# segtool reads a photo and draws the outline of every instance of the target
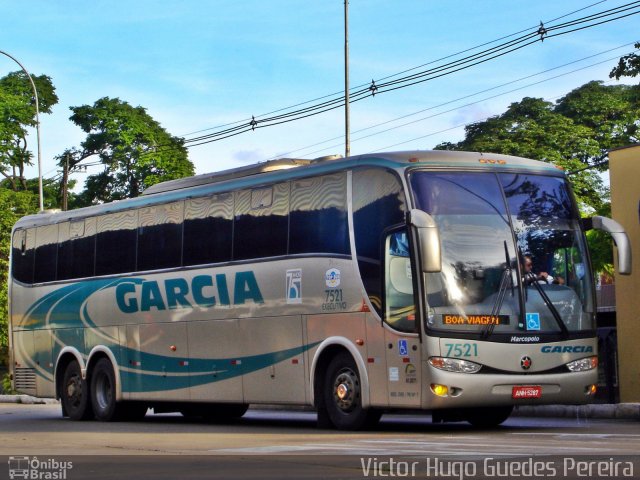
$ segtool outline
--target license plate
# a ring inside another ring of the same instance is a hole
[[[512,390],[512,399],[519,399],[540,398],[542,395],[542,386],[514,386]]]

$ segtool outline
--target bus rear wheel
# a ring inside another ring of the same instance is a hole
[[[326,371],[324,387],[324,402],[329,420],[338,430],[357,430],[374,425],[379,419],[381,414],[378,410],[362,408],[362,386],[357,366],[351,355],[345,352],[341,352],[332,359]]]
[[[145,403],[131,402],[116,402],[116,387],[115,374],[110,361],[105,358],[101,358],[96,364],[91,373],[91,402],[93,411],[97,420],[104,421],[138,420],[143,418],[147,411],[148,407]]]
[[[60,394],[63,416],[67,416],[73,420],[86,420],[92,418],[93,413],[89,399],[89,387],[86,379],[82,378],[81,370],[78,362],[74,360],[67,365],[64,372]]]
[[[487,407],[474,409],[472,412],[467,415],[467,421],[476,428],[493,428],[498,426],[507,420],[513,411],[513,406],[503,406],[501,407]]]

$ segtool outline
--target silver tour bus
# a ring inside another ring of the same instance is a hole
[[[29,395],[60,398],[64,417],[107,421],[142,418],[148,409],[214,419],[242,416],[250,404],[308,405],[317,408],[319,425],[355,430],[375,423],[384,411],[407,409],[431,411],[434,421],[466,421],[482,427],[503,423],[515,405],[580,404],[591,401],[597,384],[597,350],[593,278],[584,233],[588,227],[610,231],[617,243],[619,273],[631,270],[627,235],[614,221],[601,217],[581,221],[566,175],[549,163],[502,155],[437,151],[417,151],[310,160],[285,159],[153,185],[137,198],[67,212],[43,213],[22,218],[13,228],[10,274],[10,326],[11,372],[15,389]]]

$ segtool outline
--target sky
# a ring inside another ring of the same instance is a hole
[[[66,1],[0,0],[0,49],[17,58],[34,75],[46,74],[52,78],[59,100],[52,113],[41,117],[42,168],[45,179],[57,175],[55,156],[81,143],[85,134],[69,120],[70,107],[91,104],[103,97],[117,97],[135,106],[141,106],[171,134],[187,138],[214,131],[217,126],[243,120],[344,90],[344,0],[246,0],[172,1],[158,0]],[[554,101],[591,79],[614,83],[607,76],[619,57],[634,50],[632,44],[640,39],[640,14],[605,24],[546,40],[479,65],[431,81],[368,98],[351,105],[351,153],[427,149],[445,141],[461,141],[464,137],[464,125],[504,112],[508,105],[528,95]],[[626,4],[629,0],[535,0],[448,1],[444,0],[351,0],[349,4],[349,69],[351,86],[362,85],[526,29],[536,31],[541,21],[549,26]],[[207,173],[281,157],[313,158],[333,154],[344,154],[344,109],[339,109],[299,121],[262,129],[188,149],[197,173]],[[0,77],[20,68],[10,59],[0,55]],[[87,174],[73,173],[81,188]],[[35,131],[30,137],[30,147],[36,152]],[[37,176],[35,166],[27,175]]]

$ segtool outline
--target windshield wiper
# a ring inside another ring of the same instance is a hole
[[[505,258],[505,268],[502,275],[498,290],[497,296],[491,311],[491,317],[498,316],[502,307],[507,288],[507,279],[509,279],[511,284],[512,296],[514,287],[512,272],[508,253],[507,242],[504,240]],[[485,326],[482,331],[480,337],[485,340],[488,339],[495,329],[496,324],[492,323]]]

